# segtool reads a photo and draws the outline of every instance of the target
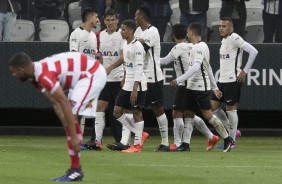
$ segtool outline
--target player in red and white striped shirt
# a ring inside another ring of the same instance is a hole
[[[52,180],[57,181],[72,181],[81,180],[83,177],[80,164],[80,145],[82,141],[82,136],[80,128],[77,122],[77,115],[90,116],[95,116],[98,97],[106,82],[106,73],[104,67],[94,59],[84,54],[81,54],[77,52],[65,52],[48,57],[43,59],[38,62],[32,62],[31,58],[25,53],[17,53],[9,60],[9,68],[13,76],[21,80],[22,81],[31,80],[35,87],[42,91],[52,103],[54,110],[65,128],[67,136],[69,154],[71,158],[71,167],[64,176]],[[71,90],[72,91],[68,99],[63,91]],[[92,108],[86,108],[90,106]]]

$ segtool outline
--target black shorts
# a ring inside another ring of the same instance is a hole
[[[234,105],[240,101],[241,88],[243,84],[244,83],[238,82],[224,83],[220,83],[218,82],[217,84],[219,89],[222,93],[222,98],[220,99],[216,98],[216,97],[213,93],[211,97],[212,100],[221,102],[226,104],[227,105]]]
[[[138,109],[143,109],[145,107],[146,91],[138,91],[137,99],[137,103],[133,106],[130,102],[130,97],[132,92],[130,91],[126,91],[122,89],[121,90],[118,95],[115,104],[115,106],[117,106],[121,107],[125,109],[131,110]]]
[[[186,90],[186,86],[178,86],[176,90],[174,103],[173,108],[173,110],[175,110],[183,112],[185,109],[185,98]]]
[[[111,103],[115,103],[115,99],[117,98],[119,91],[120,93],[121,87],[121,83],[119,82],[107,82],[104,88],[101,92],[98,100],[106,101],[107,102]]]
[[[185,102],[185,110],[187,110],[191,111],[196,112],[199,110],[210,110],[211,108],[211,91],[198,91],[194,90],[186,89]]]
[[[146,97],[146,106],[151,106],[151,107],[155,106],[158,107],[163,106],[163,80],[162,80],[155,83],[147,83],[147,88],[148,86]]]

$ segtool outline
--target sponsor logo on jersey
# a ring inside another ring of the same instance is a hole
[[[103,51],[102,54],[102,56],[119,56],[118,51],[113,51],[115,52],[109,51]]]
[[[95,53],[95,50],[93,49],[83,49],[83,53],[86,54],[91,54]]]
[[[133,63],[129,62],[125,62],[124,60],[124,66],[126,67],[133,68]]]
[[[220,54],[220,59],[230,59],[230,55],[228,54]]]

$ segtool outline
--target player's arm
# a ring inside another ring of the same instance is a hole
[[[108,67],[106,69],[107,75],[114,69],[121,65],[123,62],[123,52],[121,49],[119,52],[119,57],[117,61]]]
[[[77,32],[72,32],[70,36],[69,43],[69,47],[70,51],[73,51],[78,52],[79,50],[79,40],[80,42],[78,34],[75,33]]]
[[[172,52],[171,52],[165,57],[160,59],[160,64],[162,65],[166,65],[170,63],[175,59]]]
[[[80,141],[77,136],[76,133],[75,126],[76,120],[73,114],[72,115],[72,110],[71,105],[64,92],[61,86],[58,86],[56,90],[51,94],[54,99],[61,107],[62,113],[63,111],[63,117],[64,117],[69,130],[70,135],[71,139],[71,142],[76,153],[80,151]]]
[[[135,63],[134,80],[134,84],[130,99],[131,104],[136,104],[137,100],[138,90],[137,92],[139,84],[141,81],[143,70],[144,50],[143,52],[143,50],[141,46],[140,47],[136,47],[135,54]]]
[[[255,49],[252,45],[247,42],[245,42],[243,46],[243,50],[249,53],[249,55],[248,60],[244,68],[240,73],[237,78],[238,83],[239,82],[243,82],[248,72],[251,68],[258,53],[257,49]]]
[[[211,85],[211,88],[217,98],[220,99],[222,97],[222,93],[221,92],[218,88],[213,74],[211,66],[209,64],[208,73]]]

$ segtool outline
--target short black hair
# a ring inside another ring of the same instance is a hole
[[[110,9],[106,11],[104,15],[104,19],[105,18],[108,16],[116,16],[114,17],[118,18],[118,14],[114,11],[116,10]]]
[[[130,29],[134,30],[133,31],[134,33],[137,27],[136,22],[130,19],[127,20],[125,20],[121,23]]]
[[[229,17],[221,17],[220,20],[226,21],[224,20],[229,21],[233,23],[232,19]]]
[[[149,21],[151,15],[150,10],[148,6],[143,5],[138,8],[138,9],[141,13],[142,11],[142,13],[145,18],[145,20]]]
[[[86,21],[88,16],[94,13],[98,14],[98,11],[94,8],[88,7],[86,8],[82,11],[81,16],[82,22],[85,22]]]
[[[17,67],[25,67],[29,65],[31,62],[32,64],[32,61],[30,57],[27,53],[23,52],[19,52],[19,53],[14,54],[10,59],[8,63],[8,66]]]
[[[176,24],[172,27],[172,31],[175,38],[178,39],[185,39],[186,37],[186,31],[187,33],[186,28],[186,26],[182,24],[178,24],[180,23]]]
[[[188,29],[190,29],[195,35],[200,36],[201,36],[201,27],[200,23],[196,22],[192,22],[194,23],[190,23],[188,27]]]

